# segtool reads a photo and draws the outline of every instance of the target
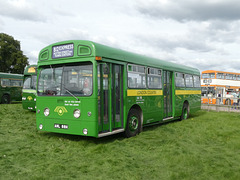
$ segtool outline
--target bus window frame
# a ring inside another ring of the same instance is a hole
[[[202,75],[202,79],[215,79],[216,77],[216,73],[215,72],[213,73],[203,73]],[[208,74],[208,77],[203,77],[204,74]],[[211,77],[211,75],[214,75],[214,77]]]
[[[186,88],[185,79],[185,73],[179,72],[175,72],[175,80],[174,78],[175,83],[174,83],[176,88]],[[176,74],[179,73],[183,75],[184,82],[184,86],[177,86],[176,81],[177,83],[176,78],[177,77]]]
[[[194,88],[194,82],[193,75],[191,74],[185,74],[184,77],[185,83],[185,87],[188,88]],[[193,86],[187,86],[186,80],[187,76],[192,77],[192,84],[191,85]]]
[[[147,80],[146,78],[147,82],[147,88],[150,89],[162,89],[163,86],[162,85],[163,81],[162,83],[162,69],[157,68],[147,67],[147,71],[146,76],[147,74]],[[149,75],[157,77],[160,77],[161,81],[160,84],[161,82],[160,87],[160,88],[149,87],[149,80],[148,79]],[[160,71],[160,75],[158,74],[154,74],[156,73],[152,74],[150,72],[151,68],[152,69],[155,71],[156,69],[157,72]]]
[[[193,88],[201,88],[201,80],[200,76],[196,75],[193,75]],[[200,78],[199,79],[199,84],[198,85],[200,86],[195,86],[195,78],[194,77]]]
[[[147,75],[146,71],[147,67],[142,65],[132,64],[127,64],[127,87],[130,89],[145,89],[149,88],[147,86]],[[145,76],[144,75],[145,79],[145,87],[130,87],[129,84],[129,72],[135,74],[142,74],[142,75],[144,74]],[[129,67],[130,66],[143,67],[144,69],[144,73],[142,73],[137,71],[133,71],[133,68],[130,72]]]
[[[11,78],[0,78],[0,83],[1,87],[23,87],[23,80],[19,79]],[[11,80],[15,80],[20,82],[22,86],[11,86]],[[8,79],[9,81],[9,85],[2,85],[2,80],[4,79]]]

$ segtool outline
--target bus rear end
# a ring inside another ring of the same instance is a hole
[[[55,44],[47,47],[40,52],[38,66],[38,75],[37,98],[37,111],[36,116],[38,129],[44,131],[69,134],[82,135],[98,137],[98,116],[97,118],[98,109],[97,86],[97,78],[95,75],[97,70],[95,58],[92,54],[93,54],[91,45],[81,44],[76,41],[67,42],[63,42],[59,44]]]

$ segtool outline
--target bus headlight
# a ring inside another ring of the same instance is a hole
[[[49,116],[50,112],[51,111],[47,108],[44,109],[44,114],[45,116]]]
[[[26,100],[26,97],[22,97],[22,100]]]
[[[86,135],[88,134],[88,130],[86,129],[87,128],[83,129],[83,134]]]
[[[73,114],[75,118],[79,118],[81,114],[79,109],[75,109]]]

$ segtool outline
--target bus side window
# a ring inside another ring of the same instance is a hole
[[[1,79],[1,85],[4,86],[10,86],[10,80],[8,79]]]
[[[184,75],[185,74],[176,72],[175,76],[176,78],[175,79],[175,83],[176,87],[185,87]]]
[[[146,75],[145,68],[144,66],[130,65],[128,67],[128,87],[131,88],[146,88]],[[130,67],[132,68],[129,68]]]
[[[162,81],[161,70],[153,68],[148,68],[148,88],[155,89],[161,89],[162,87]]]
[[[193,79],[192,75],[186,74],[185,77],[185,81],[186,87],[193,87]]]
[[[201,87],[200,81],[200,77],[198,76],[193,76],[194,80],[194,87]]]

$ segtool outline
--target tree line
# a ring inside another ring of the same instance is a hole
[[[16,40],[11,36],[4,33],[0,33],[0,72],[11,73],[23,74],[25,67],[30,64],[29,63],[27,56],[24,55],[22,49],[21,51],[20,41]]]

